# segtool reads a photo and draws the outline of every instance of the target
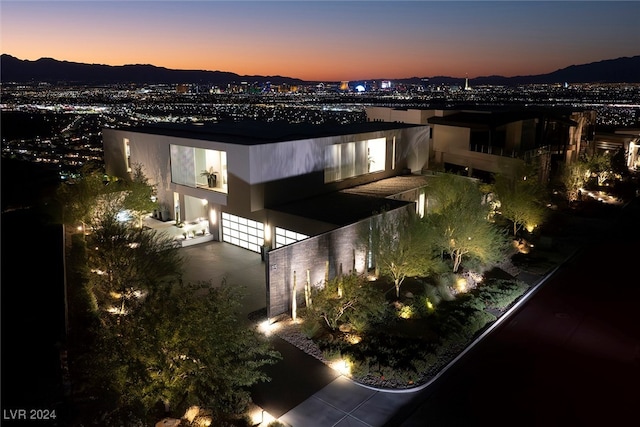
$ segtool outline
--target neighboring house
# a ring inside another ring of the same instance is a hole
[[[512,173],[519,163],[538,157],[541,167],[541,180],[547,180],[553,168],[563,163],[574,161],[582,150],[586,149],[593,137],[593,126],[595,122],[595,111],[584,111],[545,110],[527,109],[484,111],[443,110],[425,109],[399,109],[384,107],[369,107],[367,111],[368,121],[391,121],[400,123],[429,124],[431,128],[430,161],[431,167],[462,173],[483,179],[487,179],[491,173]]]
[[[154,214],[164,221],[170,220],[203,229],[210,240],[220,240],[263,254],[267,259],[267,304],[270,317],[286,311],[293,268],[318,282],[324,277],[352,271],[364,272],[368,267],[366,257],[358,246],[354,226],[382,210],[411,209],[422,211],[414,202],[424,202],[424,179],[415,175],[428,168],[430,135],[430,126],[375,122],[337,126],[254,122],[239,122],[202,125],[166,124],[103,130],[106,173],[127,178],[135,164],[140,164],[145,175],[156,188],[160,210]],[[358,193],[354,187],[391,180],[392,187],[381,185],[376,194]],[[293,248],[293,243],[307,240],[314,243],[314,248],[298,246],[298,253]],[[278,257],[278,250],[288,246],[286,258]],[[295,268],[296,261],[305,258],[305,264]]]
[[[600,132],[596,133],[593,143],[593,148],[594,152],[608,152],[613,154],[619,150],[623,150],[626,158],[626,166],[631,170],[640,170],[640,129],[636,128],[627,128],[625,129],[618,129],[613,132],[608,133]]]

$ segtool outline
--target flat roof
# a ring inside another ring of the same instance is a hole
[[[422,125],[382,122],[367,122],[341,125],[335,124],[323,124],[315,125],[306,123],[294,124],[286,122],[240,121],[238,122],[227,122],[199,124],[159,123],[122,127],[116,129],[142,133],[230,143],[242,145],[256,145],[315,138],[383,131],[423,126],[428,125]]]
[[[384,198],[426,186],[428,182],[434,175],[417,175],[411,174],[409,175],[403,175],[380,180],[373,182],[342,190],[341,191],[345,193]]]
[[[577,123],[566,116],[556,112],[541,110],[514,110],[512,111],[464,111],[440,117],[436,116],[428,119],[428,124],[436,124],[461,127],[465,127],[478,130],[489,130],[510,123],[522,120],[540,118],[544,118],[549,120],[566,124],[570,126],[577,126]]]
[[[331,193],[297,201],[277,206],[269,209],[276,211],[282,212],[338,226],[343,226],[355,223],[378,213],[395,209],[411,203],[403,201],[372,196],[367,196],[339,191]]]
[[[387,198],[387,197],[407,191],[425,186],[431,175],[404,175],[384,179],[374,182],[314,197],[277,206],[270,209],[327,223],[342,226],[354,223],[367,218],[374,214],[395,209],[414,202],[410,202]]]

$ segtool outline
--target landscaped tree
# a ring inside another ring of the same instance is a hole
[[[242,414],[251,402],[248,388],[256,383],[270,380],[261,368],[274,362],[280,357],[255,330],[249,328],[238,319],[242,298],[241,288],[225,285],[215,286],[207,281],[198,284],[180,285],[164,284],[149,293],[138,320],[138,326],[144,333],[140,338],[145,344],[144,361],[146,376],[135,393],[139,393],[140,399],[147,409],[161,401],[167,410],[177,415],[183,414],[186,408],[195,405],[214,411],[214,426],[223,419]]]
[[[94,341],[80,361],[87,390],[100,402],[95,411],[96,421],[101,425],[152,425],[165,416],[181,418],[189,407],[195,405],[212,413],[213,421],[211,425],[222,425],[243,415],[251,401],[249,387],[256,383],[270,380],[261,368],[277,361],[280,357],[257,332],[238,319],[242,295],[239,287],[226,285],[214,286],[210,283],[184,284],[164,282],[147,293],[143,302],[122,315],[119,322],[97,328]]]
[[[434,199],[432,213],[426,216],[424,220],[435,243],[442,253],[448,254],[451,260],[453,273],[457,272],[464,259],[472,259],[486,265],[498,261],[503,255],[506,243],[503,233],[487,220],[489,206],[482,203],[482,195],[476,182],[466,178],[450,174],[442,174],[433,179],[429,187],[429,197]]]
[[[113,187],[107,187],[104,172],[92,165],[85,165],[80,171],[79,176],[61,184],[57,189],[56,196],[62,208],[62,223],[69,225],[76,225],[80,222],[85,230],[86,225],[93,218],[98,200],[104,194],[112,191]]]
[[[313,303],[309,310],[312,316],[321,317],[331,330],[337,329],[340,323],[346,323],[356,317],[361,323],[367,323],[367,319],[374,321],[382,315],[386,306],[384,296],[367,281],[365,277],[353,274],[337,277],[325,283],[322,288],[314,288],[312,292]]]
[[[432,255],[434,248],[433,243],[428,234],[427,229],[414,212],[403,211],[390,213],[384,212],[378,216],[371,219],[370,235],[368,241],[364,242],[370,249],[380,274],[393,280],[396,292],[396,297],[400,297],[400,288],[406,277],[425,275],[434,268],[437,262]]]
[[[261,368],[266,364],[273,363],[277,356],[257,334],[237,318],[242,296],[238,288],[225,285],[214,287],[210,282],[184,286],[180,280],[183,262],[178,249],[170,238],[152,231],[132,227],[130,223],[118,221],[116,207],[111,205],[111,210],[104,211],[92,224],[93,232],[88,236],[86,286],[93,304],[92,343],[74,362],[81,372],[81,383],[101,402],[99,410],[101,425],[135,425],[136,418],[140,425],[146,425],[169,413],[179,418],[187,407],[195,404],[212,412],[218,425],[220,420],[241,414],[250,401],[248,386],[267,379]]]
[[[601,153],[603,152],[595,152],[592,156],[587,159],[587,166],[592,175],[596,177],[598,186],[602,186],[612,175],[612,170],[611,159],[612,157],[609,152]]]
[[[139,226],[142,226],[143,217],[154,210],[158,206],[154,199],[156,192],[155,187],[149,183],[148,178],[144,175],[141,164],[136,164],[133,169],[131,181],[125,181],[123,190],[126,194],[123,201],[123,205],[124,209],[129,210],[135,218]]]
[[[581,159],[577,160],[577,161],[564,165],[561,172],[560,180],[565,190],[565,194],[567,199],[570,203],[576,201],[578,198],[580,189],[583,188],[590,174],[586,162]]]
[[[162,282],[179,280],[182,273],[183,261],[175,243],[170,237],[147,230],[131,227],[128,223],[118,220],[117,212],[121,209],[116,205],[105,211],[91,223],[93,231],[88,237],[88,265],[93,274],[89,276],[89,289],[101,311],[107,310],[123,314],[127,311],[127,305],[134,304],[148,291]]]
[[[545,200],[545,190],[538,180],[537,174],[533,165],[524,165],[518,169],[515,175],[509,176],[498,174],[495,177],[494,190],[500,202],[500,207],[499,211],[503,217],[509,220],[513,223],[513,235],[516,236],[517,232],[524,227],[530,232],[537,226],[543,222],[546,215]]]

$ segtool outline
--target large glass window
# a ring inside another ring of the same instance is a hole
[[[226,152],[215,150],[190,147],[175,145],[170,145],[171,161],[171,174],[172,182],[190,187],[208,189],[228,193],[227,180],[227,157]]]
[[[386,152],[386,138],[375,139],[331,145],[325,148],[325,182],[331,182],[369,173],[377,172],[385,170]]]

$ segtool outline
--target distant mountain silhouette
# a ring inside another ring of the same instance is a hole
[[[95,64],[88,64],[56,60],[51,58],[42,58],[34,61],[22,60],[7,54],[2,54],[0,61],[0,79],[4,82],[40,82],[59,83],[63,82],[83,84],[113,84],[117,83],[156,84],[201,84],[224,85],[231,83],[254,82],[279,84],[283,83],[294,84],[302,84],[302,80],[294,78],[279,76],[243,76],[231,72],[196,70],[177,70],[145,64],[114,66]]]
[[[631,57],[624,57],[579,65],[573,65],[547,74],[507,77],[495,75],[469,78],[470,86],[491,85],[502,85],[509,86],[527,84],[584,83],[640,83],[640,55]],[[413,77],[405,79],[391,79],[387,78],[363,80],[361,82],[377,80],[390,80],[396,83],[415,84],[425,83],[435,85],[464,85],[465,77],[434,76],[436,77]]]
[[[0,61],[0,79],[4,82],[37,82],[91,84],[135,83],[140,84],[176,84],[183,83],[192,84],[225,85],[231,83],[250,82],[281,84],[283,83],[294,84],[314,83],[295,78],[281,76],[239,75],[231,72],[196,70],[177,70],[145,64],[114,66],[95,64],[89,64],[61,61],[50,58],[42,58],[34,61],[22,60],[7,54],[2,54]],[[480,77],[469,79],[470,85],[509,85],[543,83],[640,83],[640,56],[632,56],[579,65],[573,65],[547,74],[511,77],[495,76]],[[427,78],[414,77],[405,79],[376,79],[380,80],[391,80],[397,83],[423,83],[427,80],[429,84],[464,84],[464,78],[438,76]]]

